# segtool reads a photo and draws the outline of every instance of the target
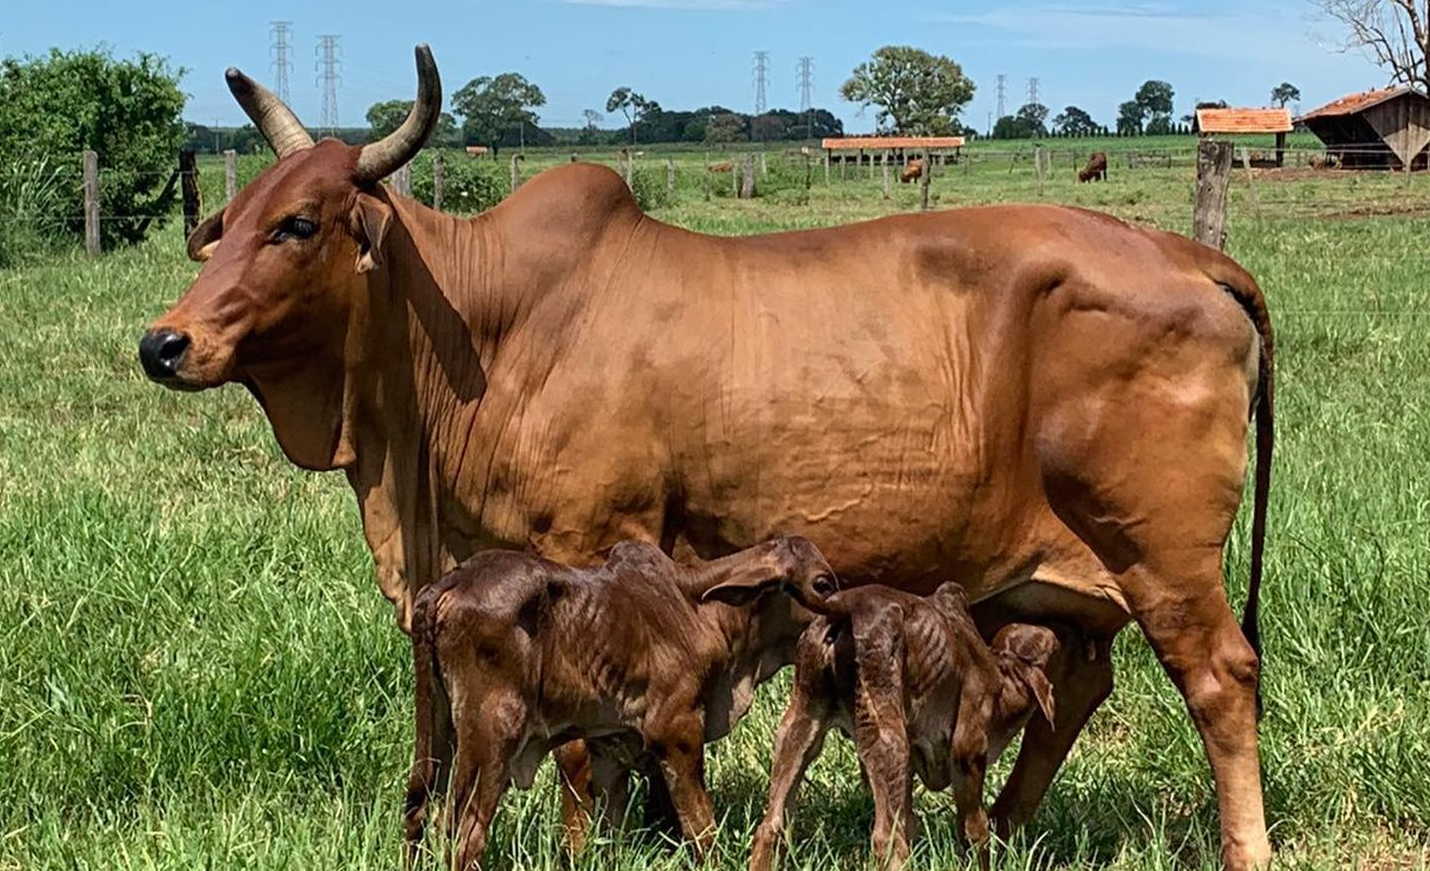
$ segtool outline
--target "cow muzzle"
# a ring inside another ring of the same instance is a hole
[[[197,389],[198,385],[190,384],[180,374],[191,344],[190,336],[167,328],[158,328],[147,331],[140,341],[138,347],[139,358],[146,375],[152,380],[165,386],[177,389]]]

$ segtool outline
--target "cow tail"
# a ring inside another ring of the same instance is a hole
[[[439,781],[441,760],[435,752],[435,735],[440,734],[443,740],[449,740],[453,733],[450,705],[442,686],[437,653],[436,603],[441,595],[419,595],[415,604],[411,630],[415,683],[415,743],[414,764],[406,802],[406,818],[410,821],[425,817],[425,810]],[[414,833],[409,826],[409,839],[415,834],[420,840],[420,831]]]

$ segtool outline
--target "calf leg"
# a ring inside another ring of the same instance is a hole
[[[452,787],[454,803],[452,814],[457,823],[455,842],[457,857],[456,868],[465,871],[478,867],[485,849],[491,823],[500,800],[510,783],[510,762],[518,747],[517,732],[505,723],[495,722],[496,718],[489,715],[458,720],[456,724],[457,748]]]
[[[704,725],[703,718],[697,711],[666,718],[658,732],[648,736],[659,761],[659,765],[686,839],[693,843],[698,854],[704,856],[713,844],[715,824],[712,805],[702,778]]]
[[[875,804],[875,820],[872,838],[873,860],[880,865],[895,868],[902,867],[909,853],[909,823],[912,817],[910,748],[905,717],[903,684],[904,644],[902,632],[902,614],[894,607],[876,615],[862,615],[853,622],[855,642],[855,680],[853,714],[853,735],[857,752]]]
[[[987,728],[991,718],[992,701],[996,688],[982,687],[966,682],[959,707],[958,720],[952,740],[951,754],[958,771],[954,787],[960,831],[977,852],[980,868],[985,871],[989,868],[988,842],[989,830],[988,818],[983,805],[983,797],[988,748]]]
[[[614,753],[596,743],[587,742],[591,757],[591,767],[593,791],[598,798],[597,808],[604,830],[612,836],[624,829],[630,797],[630,771],[625,762]]]
[[[584,741],[576,740],[560,746],[553,751],[561,787],[561,807],[562,827],[569,854],[573,856],[584,848],[594,813],[595,805],[590,754]]]
[[[783,838],[788,806],[794,800],[805,770],[819,754],[829,727],[827,715],[823,705],[812,702],[798,675],[795,688],[777,731],[772,766],[768,804],[763,819],[755,833],[749,867],[750,871],[769,871],[774,861],[776,851]]]

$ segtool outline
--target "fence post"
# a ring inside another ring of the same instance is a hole
[[[811,156],[806,148],[803,155],[805,166],[805,189],[807,193],[811,190],[812,184],[812,167]]]
[[[930,207],[931,156],[928,152],[925,152],[920,172],[920,209],[927,211]]]
[[[885,150],[882,157],[882,195],[884,199],[890,199],[890,152]]]
[[[823,157],[824,180],[826,185],[829,185],[831,180],[830,175],[830,153],[826,150]]]
[[[185,238],[196,229],[201,220],[202,206],[198,180],[196,153],[190,150],[182,150],[179,155],[179,167],[183,209],[183,229]]]
[[[238,188],[237,179],[237,155],[235,149],[228,149],[223,152],[225,169],[225,187],[226,201],[231,203],[236,196]]]
[[[1196,197],[1193,223],[1194,239],[1215,248],[1223,248],[1225,243],[1227,194],[1232,162],[1233,147],[1231,143],[1202,138],[1198,144]]]
[[[760,174],[762,178],[768,178],[768,170],[767,165],[766,152],[762,149],[760,153]]]
[[[676,173],[675,164],[673,158],[667,158],[667,193],[669,197],[673,199],[676,188]]]
[[[729,161],[731,168],[730,170],[732,179],[732,197],[738,198],[740,194],[740,189],[741,163],[735,160]]]
[[[1261,222],[1261,213],[1255,176],[1251,166],[1248,149],[1243,146],[1240,150],[1240,157],[1249,185],[1254,214],[1257,221]]]
[[[1037,145],[1034,152],[1035,174],[1037,181],[1037,193],[1040,199],[1044,193],[1044,175],[1043,162],[1044,150],[1042,145]]]
[[[755,191],[755,180],[754,157],[753,153],[745,153],[742,174],[742,183],[740,193],[740,198],[745,199],[749,199],[753,198]]]
[[[91,150],[85,150],[82,155],[85,244],[86,253],[92,257],[97,256],[101,250],[100,217],[99,201],[100,197],[99,185],[98,154]]]
[[[410,164],[403,164],[392,173],[391,180],[392,189],[398,194],[404,196],[411,196],[411,173]]]
[[[443,206],[445,189],[445,162],[441,153],[434,154],[432,168],[433,179],[432,206],[434,210],[441,211]]]
[[[511,193],[515,193],[521,185],[522,182],[520,168],[520,162],[522,157],[519,153],[512,155],[510,163],[510,180],[511,184],[510,189]],[[629,186],[629,178],[627,182]]]
[[[710,179],[710,163],[709,152],[705,151],[703,159],[702,186],[703,199],[707,202],[711,200]]]

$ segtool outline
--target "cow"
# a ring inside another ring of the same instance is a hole
[[[731,162],[727,161],[725,162],[713,163],[707,165],[707,171],[713,173],[729,173],[733,171],[735,165]]]
[[[900,173],[899,178],[900,183],[909,183],[919,178],[923,171],[924,159],[914,159],[907,162]]]
[[[838,580],[814,544],[792,535],[700,565],[679,566],[655,545],[640,540],[617,543],[602,567],[582,570],[516,551],[482,551],[419,594],[414,605],[413,636],[417,707],[416,754],[406,805],[408,857],[416,859],[428,805],[451,773],[458,869],[474,868],[484,852],[489,824],[509,783],[529,789],[538,765],[553,748],[577,736],[589,738],[611,826],[618,829],[627,803],[627,772],[639,757],[652,757],[673,799],[683,834],[703,854],[713,842],[715,820],[703,778],[703,744],[725,736],[752,703],[755,688],[792,658],[794,646],[813,616],[808,609],[838,591]]]
[[[1055,721],[1053,691],[1046,670],[1060,643],[1052,628],[1014,623],[1002,627],[989,645],[984,643],[967,608],[967,596],[956,582],[947,582],[926,599],[879,585],[867,585],[824,597],[810,597],[808,607],[820,615],[798,639],[793,691],[777,732],[766,812],[754,835],[749,871],[769,871],[784,833],[785,815],[806,768],[816,759],[831,726],[852,737],[876,808],[871,850],[875,858],[900,868],[908,857],[915,812],[909,801],[914,773],[932,791],[953,787],[961,832],[978,849],[981,868],[987,869],[988,820],[983,805],[984,772],[1038,710],[1049,724]]]
[[[1055,727],[1033,721],[992,815],[1003,831],[1029,819],[1085,722],[1111,691],[1110,641],[1135,621],[1183,698],[1209,758],[1219,803],[1223,860],[1234,871],[1269,862],[1257,749],[1258,616],[1273,438],[1273,332],[1257,282],[1228,256],[1178,235],[1138,228],[1097,212],[1047,205],[995,206],[886,217],[842,227],[732,238],[691,233],[643,214],[618,174],[596,165],[566,164],[538,175],[493,209],[468,219],[435,212],[379,183],[421,149],[440,113],[440,83],[429,50],[418,48],[418,99],[398,130],[362,147],[312,139],[286,104],[235,69],[227,73],[231,91],[271,144],[278,159],[188,237],[189,254],[204,265],[183,295],[139,339],[139,362],[154,382],[184,391],[241,383],[257,398],[286,457],[305,470],[342,470],[354,492],[380,587],[406,629],[415,592],[480,549],[514,546],[566,564],[595,564],[614,542],[639,537],[675,554],[715,557],[786,532],[814,539],[843,579],[929,593],[945,578],[964,584],[985,638],[1007,622],[1066,622],[1083,636],[1051,665],[1059,714]],[[1223,587],[1222,556],[1243,497],[1251,420],[1256,441],[1248,595],[1239,627]],[[566,774],[585,784],[576,749],[559,754]]]
[[[1084,168],[1078,172],[1078,182],[1085,183],[1092,181],[1106,181],[1108,176],[1108,162],[1106,152],[1098,151],[1091,155],[1088,162]]]

